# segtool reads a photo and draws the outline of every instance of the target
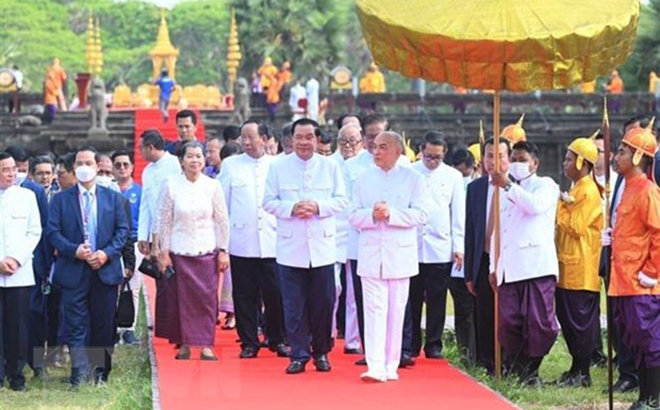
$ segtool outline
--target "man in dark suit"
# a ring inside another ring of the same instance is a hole
[[[94,148],[86,147],[77,151],[74,166],[78,184],[55,196],[51,203],[47,234],[49,240],[58,253],[54,271],[54,283],[62,287],[62,303],[65,314],[72,363],[71,382],[74,387],[87,381],[91,371],[96,383],[106,382],[111,369],[111,356],[115,340],[115,317],[118,289],[123,280],[120,258],[122,249],[129,234],[128,221],[124,209],[121,194],[96,185],[97,153]]]
[[[475,326],[477,363],[485,368],[490,373],[494,372],[494,359],[495,355],[494,342],[494,294],[489,282],[489,244],[493,229],[493,219],[489,217],[492,209],[493,186],[490,175],[494,172],[495,164],[495,151],[494,138],[489,138],[484,145],[482,155],[484,168],[488,175],[481,177],[468,184],[466,202],[465,250],[464,266],[465,270],[465,281],[469,291],[476,296],[475,305]],[[500,163],[502,172],[508,172],[509,165],[510,143],[504,139],[500,139]]]

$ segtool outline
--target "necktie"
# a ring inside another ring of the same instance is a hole
[[[90,246],[92,251],[96,250],[96,221],[92,214],[92,195],[89,191],[85,191],[83,197],[84,195],[84,215],[83,215],[87,237]]]

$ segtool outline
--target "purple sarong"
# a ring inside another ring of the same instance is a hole
[[[156,292],[155,315],[155,336],[161,338],[169,338],[170,330],[169,314],[170,310],[168,303],[169,294],[168,289],[169,279],[165,278],[156,281]]]
[[[613,322],[619,335],[621,335],[624,344],[630,349],[633,354],[637,368],[655,368],[660,367],[660,296],[654,295],[611,297],[612,314]]]
[[[554,299],[556,279],[553,275],[544,277],[511,283],[504,283],[498,288],[499,306],[499,337],[503,353],[507,357],[541,358],[549,352],[555,341],[558,334],[558,327],[555,317]]]
[[[561,326],[562,333],[566,342],[569,351],[575,362],[588,367],[590,360],[592,354],[597,347],[596,342],[599,336],[600,322],[599,293],[583,290],[569,290],[558,288],[556,290],[556,303],[557,317]]]
[[[175,274],[168,283],[170,315],[169,339],[171,343],[195,346],[213,346],[215,338],[215,329],[218,307],[218,293],[219,279],[217,265],[217,252],[200,256],[186,256],[170,254]]]

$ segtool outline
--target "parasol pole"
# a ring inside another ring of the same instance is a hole
[[[495,279],[497,284],[497,275],[500,252],[500,191],[499,187],[494,187],[493,194],[493,201],[491,206],[494,206],[493,218],[494,218],[493,230],[494,234],[494,253]],[[494,112],[493,110],[494,138],[495,172],[500,172],[501,165],[500,162],[500,93],[497,89],[494,94]],[[496,379],[499,383],[501,379],[501,353],[499,337],[499,299],[496,286],[494,292],[494,329],[495,371]]]
[[[605,279],[606,301],[607,349],[607,372],[608,394],[608,406],[609,410],[613,410],[613,366],[612,359],[613,355],[612,336],[613,322],[612,324],[611,313],[610,299],[607,293],[609,285],[610,266],[611,246],[606,263],[606,274]],[[607,105],[607,98],[604,96],[603,119],[602,127],[603,131],[605,178],[605,185],[604,189],[605,195],[605,207],[606,227],[611,227],[610,198],[610,178],[611,136],[609,119]]]

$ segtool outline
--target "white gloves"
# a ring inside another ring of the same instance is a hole
[[[612,240],[612,228],[605,228],[601,233],[601,243],[603,247],[610,246],[611,246]]]
[[[651,288],[655,287],[658,283],[658,280],[652,278],[641,272],[638,273],[638,278],[640,285],[644,288]]]

